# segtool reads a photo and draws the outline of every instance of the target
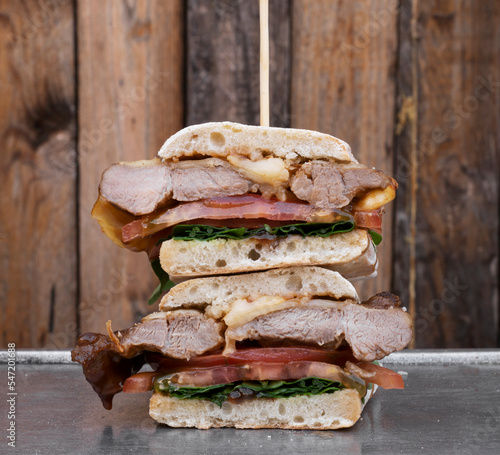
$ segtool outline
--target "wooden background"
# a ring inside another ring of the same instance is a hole
[[[105,330],[105,320],[112,319],[115,328],[125,328],[153,309],[146,306],[147,297],[156,284],[145,256],[115,248],[89,216],[102,171],[115,161],[152,158],[167,137],[187,124],[226,120],[255,124],[259,123],[259,40],[257,0],[26,0],[22,1],[0,0],[0,306],[1,346],[71,348],[78,332]],[[357,0],[270,0],[271,59],[271,125],[308,128],[336,135],[350,143],[359,160],[395,176],[399,183],[398,198],[386,213],[378,279],[357,284],[361,296],[387,289],[399,293],[415,320],[417,348],[478,348],[499,346],[498,288],[500,95],[500,3],[496,0]]]

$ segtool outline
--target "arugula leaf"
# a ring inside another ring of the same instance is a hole
[[[202,225],[178,225],[173,228],[172,237],[175,240],[194,240],[209,241],[217,238],[234,239],[244,239],[252,237],[268,236],[285,237],[289,235],[314,236],[327,237],[335,233],[339,233],[348,232],[354,229],[355,225],[352,220],[347,220],[334,223],[302,223],[276,227],[272,229],[268,224],[260,228],[251,229],[242,227],[238,228],[217,227]]]
[[[169,279],[169,275],[162,269],[159,259],[150,262],[154,272],[159,279],[160,283],[154,291],[148,300],[148,305],[154,304],[161,296],[163,294],[172,288],[175,284]]]
[[[382,239],[382,235],[374,231],[370,230],[368,231],[372,238],[372,240],[375,245],[379,245],[381,243]]]
[[[169,382],[169,377],[158,379],[155,383],[155,391],[162,393],[181,399],[204,399],[216,403],[220,408],[232,392],[239,392],[242,396],[251,395],[257,398],[263,397],[272,398],[285,398],[298,395],[318,395],[324,393],[331,393],[346,388],[338,382],[315,377],[310,377],[290,382],[280,381],[254,381],[238,382],[201,387],[179,387]]]

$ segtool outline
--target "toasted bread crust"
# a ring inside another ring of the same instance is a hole
[[[342,162],[357,162],[351,153],[350,146],[343,141],[332,136],[314,131],[298,129],[254,126],[228,122],[210,122],[186,127],[169,138],[160,149],[157,155],[166,160],[176,160],[197,155],[224,158],[232,154],[250,157],[256,152],[280,158],[291,164],[295,164],[314,159]]]
[[[230,310],[234,301],[244,298],[263,296],[280,296],[291,299],[305,297],[328,297],[338,300],[351,300],[358,302],[359,298],[352,284],[337,273],[323,268],[311,266],[312,267],[291,267],[241,275],[236,275],[195,279],[186,281],[176,286],[163,297],[160,306],[160,311],[167,311],[180,308],[202,308],[213,318],[220,319]]]
[[[264,428],[327,430],[351,427],[359,419],[362,409],[362,404],[357,392],[352,389],[345,389],[333,393],[311,396],[302,395],[288,398],[280,398],[276,399],[264,398],[249,399],[236,404],[225,402],[221,408],[207,400],[189,399],[182,400],[158,393],[154,393],[150,402],[150,414],[153,419],[173,427],[194,427],[201,429],[229,427],[258,429]]]
[[[169,275],[179,277],[191,277],[241,273],[284,267],[312,265],[324,266],[330,268],[347,264],[360,258],[366,253],[371,246],[371,239],[366,230],[356,229],[350,232],[335,234],[327,238],[317,237],[304,237],[293,235],[281,238],[267,239],[250,238],[242,240],[224,239],[217,239],[209,241],[194,241],[170,240],[163,242],[160,251],[160,259],[162,267]],[[351,271],[349,278],[357,276],[355,271]]]

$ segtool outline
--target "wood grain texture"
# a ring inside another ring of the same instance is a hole
[[[398,205],[394,270],[394,287],[403,295],[408,294],[406,278],[411,268],[411,240],[415,241],[416,348],[495,347],[498,341],[498,194],[500,131],[500,61],[498,50],[500,42],[500,4],[495,1],[474,2],[462,0],[433,2],[402,2],[400,59],[401,75],[399,79],[400,108],[407,97],[417,94],[416,106],[408,110],[409,116],[401,115],[403,128],[398,142],[396,167],[401,187]],[[412,203],[417,209],[414,224],[408,209]],[[418,135],[411,138],[412,121]],[[412,183],[411,176],[414,172],[419,180]]]
[[[393,170],[393,137],[395,98],[395,84],[394,75],[397,47],[397,24],[398,2],[356,1],[310,1],[295,0],[293,4],[293,51],[291,109],[292,127],[312,129],[331,134],[344,140],[350,144],[354,155],[361,163],[378,168],[392,176]],[[383,223],[383,243],[377,248],[380,260],[378,275],[375,279],[354,282],[361,298],[366,298],[376,292],[390,289],[392,249],[392,203],[387,208]]]
[[[14,342],[18,348],[35,347],[67,348],[75,342],[77,289],[76,188],[75,116],[74,45],[73,7],[71,2],[54,2],[48,6],[36,1],[15,2],[4,0],[0,2],[0,220],[0,327],[0,347],[5,348],[7,343]]]
[[[186,121],[187,125],[215,121],[227,120],[249,124],[259,124],[259,1],[233,0],[189,0],[187,14],[187,84]],[[270,56],[270,118],[271,126],[289,126],[290,56],[290,0],[285,0],[270,1],[269,18]]]
[[[135,160],[154,157],[165,139],[182,127],[183,113],[183,10],[181,1],[92,1],[78,1],[79,157],[80,181],[80,227],[81,331],[103,331],[107,320],[112,319],[114,328],[127,327],[139,320],[141,316],[154,309],[147,306],[147,298],[157,284],[146,255],[131,252],[118,248],[102,234],[96,221],[90,218],[90,212],[95,201],[102,172],[113,163],[122,160]]]

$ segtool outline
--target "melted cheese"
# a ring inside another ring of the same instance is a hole
[[[379,189],[371,191],[364,197],[355,203],[353,207],[354,209],[362,211],[374,210],[378,209],[384,205],[391,201],[395,198],[395,188],[391,185],[384,189]]]
[[[303,305],[305,299],[286,299],[280,296],[261,296],[254,300],[239,299],[234,302],[231,309],[224,318],[224,321],[228,327],[238,327],[258,317],[274,312]]]
[[[249,159],[240,155],[229,155],[227,159],[229,163],[236,167],[250,179],[258,183],[266,183],[273,186],[277,186],[288,182],[290,176],[285,163],[281,158],[267,158],[255,161]]]

